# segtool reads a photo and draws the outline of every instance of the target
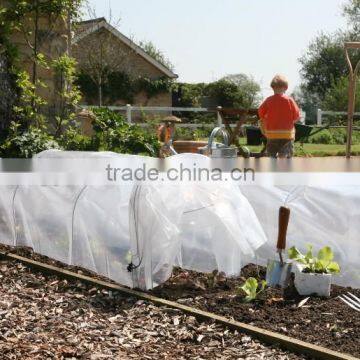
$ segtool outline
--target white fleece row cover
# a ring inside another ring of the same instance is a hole
[[[5,245],[31,247],[36,252],[67,264],[80,266],[130,287],[150,289],[166,281],[170,276],[174,266],[205,272],[210,272],[216,269],[230,275],[238,275],[242,267],[251,262],[265,264],[267,258],[275,258],[279,206],[286,204],[292,211],[288,232],[288,247],[295,245],[302,250],[311,242],[316,250],[326,245],[331,246],[342,269],[341,274],[334,279],[337,284],[360,288],[360,187],[317,188],[304,186],[298,187],[267,187],[247,185],[243,186],[224,184],[143,185],[129,183],[121,186],[0,186],[0,241]],[[66,158],[113,157],[118,159],[122,155],[107,153],[85,153],[50,151],[37,155],[42,158]],[[188,159],[193,162],[195,156],[204,166],[212,159],[201,156],[187,154],[170,158],[174,163]]]

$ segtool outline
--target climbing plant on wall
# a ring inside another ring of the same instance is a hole
[[[102,89],[102,93],[103,97],[102,101],[104,105],[108,104],[112,104],[116,101],[121,100],[125,101],[130,104],[134,102],[135,95],[141,92],[145,93],[148,99],[150,99],[162,93],[167,93],[171,91],[174,85],[174,81],[165,77],[157,79],[152,79],[145,77],[138,77],[136,78],[125,72],[117,71],[108,74],[108,77],[104,83]],[[91,79],[93,78],[84,72],[79,72],[76,83],[79,87],[86,101],[91,104],[98,104],[98,85]]]
[[[39,75],[39,71],[48,71],[52,68],[58,71],[60,66],[56,63],[64,55],[59,53],[59,59],[49,58],[41,51],[45,42],[54,36],[54,30],[58,23],[62,22],[68,24],[68,37],[66,41],[70,42],[70,26],[71,20],[78,17],[81,0],[7,0],[0,12],[0,45],[8,61],[8,70],[14,78],[14,85],[18,97],[13,120],[24,130],[32,126],[40,129],[46,126],[44,114],[44,109],[46,102],[39,94],[39,89],[47,87]],[[62,63],[66,63],[66,71],[63,66],[64,73],[62,87],[59,92],[60,98],[59,112],[62,117],[68,111],[63,108],[68,108],[75,104],[78,97],[73,93],[68,93],[74,71],[74,62],[69,60],[65,61],[65,54]],[[31,62],[31,71],[25,71],[22,67],[19,50],[11,38],[15,34],[21,36],[26,49],[27,60]],[[48,25],[45,30],[40,24],[43,19],[48,19]]]

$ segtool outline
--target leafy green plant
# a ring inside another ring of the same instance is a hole
[[[325,129],[318,133],[310,137],[308,140],[309,143],[318,144],[333,144],[334,142],[333,137],[330,131]]]
[[[52,136],[47,134],[42,130],[32,126],[26,131],[17,133],[16,123],[12,123],[11,128],[11,133],[9,136],[1,146],[0,149],[0,157],[19,158],[30,158],[34,155],[43,151],[51,149],[60,149],[60,147],[56,140]]]
[[[289,258],[292,259],[301,264],[304,265],[304,272],[315,273],[327,274],[340,273],[340,267],[338,263],[333,261],[334,257],[333,252],[330,247],[326,246],[319,250],[317,256],[314,256],[313,251],[313,246],[309,244],[307,247],[307,252],[304,256],[295,246],[291,247],[288,251]]]
[[[71,151],[97,151],[92,148],[91,143],[91,137],[81,134],[80,128],[73,126],[68,127],[58,140],[60,145],[64,150]]]
[[[136,90],[136,92],[139,92],[144,91],[150,99],[151,98],[152,98],[159,94],[164,93],[170,92],[172,90],[173,86],[173,80],[164,77],[157,79],[152,79],[145,77],[140,77],[134,82],[134,86]]]
[[[233,75],[229,75],[215,82],[208,84],[204,90],[204,94],[215,100],[217,104],[224,107],[249,108],[256,107],[259,101],[260,86],[250,77],[244,74],[235,74]]]
[[[75,59],[68,56],[69,55],[64,54],[57,59],[53,60],[52,65],[56,75],[58,84],[58,88],[57,92],[59,105],[58,114],[55,118],[55,136],[60,136],[64,130],[75,117],[74,109],[80,100],[81,96],[77,86],[74,86],[76,67],[76,63]]]
[[[160,144],[155,134],[150,133],[138,126],[133,124],[129,124],[125,121],[124,117],[114,112],[104,108],[94,108],[93,111],[96,116],[96,118],[93,123],[93,128],[95,132],[91,139],[91,146],[94,151],[112,151],[122,153],[137,154],[141,154],[153,156],[158,156],[160,148]]]
[[[186,83],[177,83],[174,87],[174,106],[185,107],[201,107],[202,103],[202,99],[204,96],[204,90],[207,84],[203,83],[192,84]]]
[[[259,294],[264,291],[264,290],[266,286],[266,282],[267,281],[263,280],[259,283],[257,279],[252,277],[249,277],[243,285],[237,289],[245,293],[246,295],[244,299],[245,302],[250,302],[256,299]]]
[[[38,80],[35,84],[31,82],[29,74],[25,71],[18,71],[16,75],[16,85],[18,89],[20,95],[18,104],[14,106],[13,110],[16,115],[17,119],[21,119],[22,125],[26,127],[31,125],[35,125],[40,128],[44,126],[45,119],[43,114],[41,113],[40,109],[47,104],[46,101],[36,94],[36,90],[41,87],[44,87],[44,84]]]
[[[174,70],[174,66],[171,62],[165,55],[162,51],[157,48],[151,41],[140,41],[139,45],[146,53],[159,62],[167,68],[171,70]]]
[[[78,19],[82,0],[41,0],[29,1],[7,0],[0,12],[0,47],[6,56],[8,71],[13,79],[12,90],[16,95],[16,102],[11,102],[13,110],[10,121],[17,123],[17,131],[22,131],[25,137],[34,133],[30,127],[36,127],[43,132],[50,122],[48,116],[50,106],[41,95],[46,87],[42,73],[48,73],[52,65],[57,75],[62,74],[63,86],[60,86],[60,114],[54,113],[55,120],[62,125],[66,119],[73,116],[72,109],[78,98],[75,89],[71,87],[75,67],[72,59],[64,55],[57,59],[51,59],[41,52],[44,47],[45,42],[54,37],[54,27],[61,21],[62,23],[69,18],[74,22]],[[30,69],[24,70],[22,55],[26,51],[26,62],[29,62]],[[23,37],[23,41],[14,42],[12,37],[14,33]],[[48,19],[49,25],[46,29],[40,26],[44,18]],[[5,135],[13,140],[14,136],[9,129]],[[18,42],[24,45],[27,50],[19,49]],[[35,136],[39,139],[40,131]],[[49,135],[41,134],[42,138]]]

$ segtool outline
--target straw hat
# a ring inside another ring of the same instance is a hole
[[[90,110],[83,108],[82,107],[81,111],[76,114],[76,117],[80,119],[96,119],[96,117],[94,113]]]
[[[163,119],[164,122],[177,123],[181,123],[182,121],[181,119],[175,116],[168,116]]]

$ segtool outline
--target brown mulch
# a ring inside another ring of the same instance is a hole
[[[52,275],[46,275],[31,269],[16,261],[0,260],[0,359],[250,359],[303,359],[304,357],[290,354],[275,347],[265,346],[249,337],[226,329],[219,325],[207,322],[199,322],[193,317],[183,314],[175,309],[155,306],[149,303],[115,293],[97,289],[78,281],[65,280]]]
[[[332,286],[331,298],[327,299],[315,297],[311,297],[302,305],[304,297],[300,297],[294,289],[283,294],[280,289],[267,288],[254,303],[244,303],[244,294],[236,289],[250,276],[260,279],[265,279],[265,268],[249,265],[242,269],[241,275],[236,278],[227,278],[220,274],[205,274],[177,269],[171,279],[152,291],[155,295],[207,311],[233,318],[239,321],[266,329],[274,331],[337,351],[360,357],[360,314],[340,301],[337,296],[348,291],[360,297],[360,290],[336,286]]]

